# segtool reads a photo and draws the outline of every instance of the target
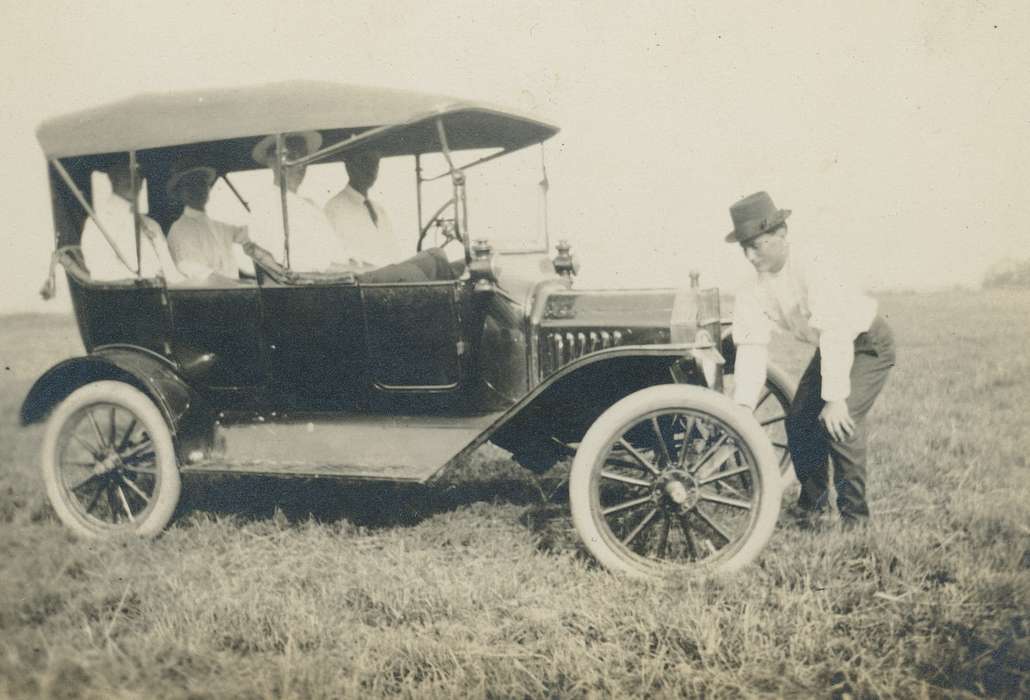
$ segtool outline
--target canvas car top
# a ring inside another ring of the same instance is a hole
[[[37,128],[37,137],[48,158],[59,158],[159,148],[306,130],[336,130],[352,134],[380,126],[412,123],[412,130],[404,130],[376,145],[385,155],[439,151],[434,130],[425,121],[436,114],[445,118],[450,149],[488,148],[497,147],[512,150],[545,140],[559,131],[555,126],[511,110],[444,96],[409,91],[301,80],[231,88],[143,94],[100,106],[48,119]]]

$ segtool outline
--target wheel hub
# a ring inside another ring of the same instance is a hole
[[[118,455],[114,452],[110,452],[102,459],[97,461],[94,467],[94,473],[97,475],[103,475],[112,472],[119,466],[120,462]]]
[[[665,503],[669,507],[677,508],[682,511],[686,511],[695,507],[699,499],[699,489],[696,481],[688,472],[681,470],[674,470],[664,475],[657,487],[656,492],[659,496],[660,501]]]

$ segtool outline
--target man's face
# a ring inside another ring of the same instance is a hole
[[[364,194],[375,184],[378,175],[380,156],[376,151],[365,151],[349,155],[345,161],[345,165],[352,188]]]
[[[209,188],[206,174],[202,172],[192,172],[182,177],[177,185],[177,191],[179,196],[185,205],[197,210],[203,210],[208,200],[210,188]]]
[[[306,171],[306,165],[287,167],[286,172],[286,178],[287,188],[292,192],[296,192],[299,188],[305,177]],[[285,143],[287,160],[293,160],[308,155],[306,144],[302,138],[287,138]]]
[[[775,231],[763,234],[744,243],[741,243],[741,247],[748,260],[755,268],[759,272],[775,273],[780,271],[786,263],[788,252],[788,246],[786,238],[787,229],[784,225]]]

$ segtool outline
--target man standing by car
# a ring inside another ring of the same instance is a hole
[[[765,380],[770,333],[774,326],[817,348],[801,379],[786,422],[789,447],[802,492],[792,514],[802,524],[811,524],[826,509],[828,492],[828,459],[833,461],[838,510],[845,526],[867,523],[870,514],[866,498],[867,437],[865,419],[885,383],[896,356],[891,329],[877,311],[877,302],[846,281],[828,257],[817,257],[788,241],[786,220],[791,210],[777,210],[767,192],[756,192],[729,207],[734,229],[724,240],[739,244],[758,274],[737,293],[732,332],[737,347],[735,401],[753,411]]]
[[[165,186],[170,198],[182,202],[184,206],[182,214],[169,231],[169,247],[181,272],[190,280],[215,280],[220,279],[234,281],[239,279],[239,272],[232,245],[248,242],[247,227],[231,225],[211,219],[205,212],[211,188],[216,176],[215,169],[205,165],[189,166],[180,164],[173,172]]]

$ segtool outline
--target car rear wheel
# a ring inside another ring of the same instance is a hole
[[[97,538],[127,531],[142,536],[156,536],[170,521],[179,500],[181,485],[171,434],[160,411],[148,397],[134,387],[119,381],[98,381],[77,389],[58,406],[48,421],[42,448],[41,467],[49,499],[60,520],[80,536]]]
[[[575,527],[588,550],[605,567],[639,577],[701,569],[731,573],[753,560],[770,538],[780,509],[781,485],[776,458],[766,433],[758,422],[726,397],[709,389],[685,385],[664,385],[641,390],[612,405],[587,431],[574,459],[570,477],[570,503]]]

